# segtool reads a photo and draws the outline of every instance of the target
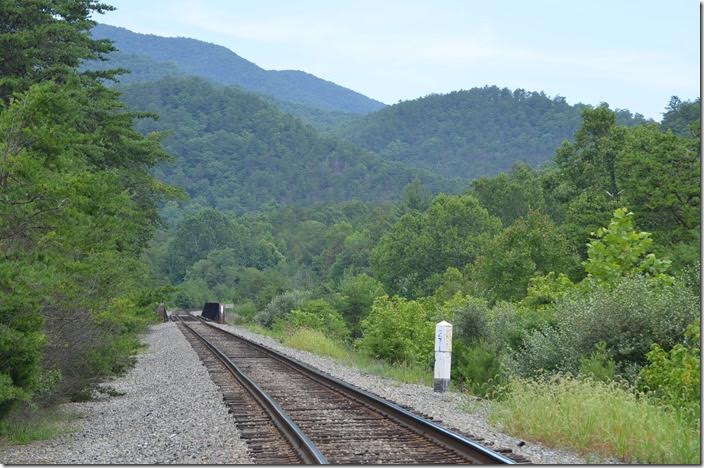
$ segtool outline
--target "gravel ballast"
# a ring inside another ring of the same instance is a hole
[[[417,413],[430,416],[441,421],[445,427],[454,428],[481,439],[481,443],[495,450],[507,448],[537,464],[586,464],[587,460],[575,453],[567,450],[549,448],[536,443],[522,440],[502,433],[487,422],[487,413],[485,405],[480,401],[472,403],[473,399],[468,396],[453,392],[440,394],[434,393],[432,388],[415,384],[406,384],[369,374],[363,371],[342,365],[332,359],[323,357],[304,351],[286,347],[272,338],[253,333],[244,328],[230,325],[216,325],[225,329],[281,352],[337,378],[401,405],[409,407]],[[473,412],[467,412],[462,408],[469,405],[477,409]]]
[[[128,374],[107,384],[125,395],[102,398],[97,401],[65,404],[64,409],[80,416],[74,423],[76,431],[53,439],[20,446],[10,446],[0,452],[0,463],[9,464],[252,464],[245,443],[241,440],[233,419],[228,413],[219,390],[186,339],[172,321],[151,327],[144,340],[149,346],[148,350],[138,356],[137,364]]]

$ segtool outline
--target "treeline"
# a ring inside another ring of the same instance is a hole
[[[698,121],[669,109],[667,121],[686,120],[687,137],[652,123],[629,127],[617,124],[617,114],[605,106],[583,109],[582,123],[572,141],[560,144],[551,163],[538,170],[520,163],[504,174],[476,179],[462,194],[433,196],[418,180],[406,186],[402,200],[385,204],[356,202],[304,208],[271,204],[259,211],[236,216],[211,209],[188,211],[150,249],[151,262],[164,278],[180,286],[171,301],[178,307],[200,307],[206,299],[236,303],[234,321],[256,324],[284,337],[311,333],[396,365],[431,368],[433,323],[445,319],[454,324],[453,381],[474,393],[492,397],[517,379],[564,373],[598,381],[619,381],[633,392],[645,392],[659,411],[671,411],[688,438],[699,428],[699,341],[694,337],[699,327],[700,163]],[[688,449],[685,458],[699,453]]]
[[[401,161],[411,166],[426,169],[447,177],[457,177],[466,181],[482,176],[491,176],[510,169],[513,164],[521,162],[536,166],[549,160],[557,146],[565,140],[571,139],[580,125],[582,111],[589,106],[581,104],[569,105],[563,97],[550,98],[542,92],[531,92],[521,89],[511,90],[494,86],[484,86],[440,95],[436,94],[395,104],[350,122],[341,124],[332,133],[379,154],[386,159]],[[644,124],[645,120],[641,114],[632,115],[628,110],[615,110],[620,125]]]
[[[8,418],[23,419],[21,402],[44,403],[89,398],[97,383],[128,368],[139,345],[137,336],[152,319],[154,308],[162,293],[152,287],[151,274],[141,255],[159,224],[158,206],[172,190],[151,176],[152,167],[169,159],[156,137],[139,134],[133,127],[139,115],[129,111],[119,99],[118,94],[102,85],[100,81],[114,77],[114,72],[78,72],[80,60],[97,59],[113,49],[109,42],[92,40],[89,33],[94,23],[89,16],[112,8],[93,1],[62,2],[39,0],[32,2],[3,2],[0,12],[0,272],[0,435],[6,434]]]

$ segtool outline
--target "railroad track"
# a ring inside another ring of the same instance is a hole
[[[459,434],[452,432],[397,405],[323,374],[307,365],[219,328],[197,317],[189,315],[172,315],[208,369],[214,382],[218,385],[255,462],[270,464],[308,463],[367,464],[493,464],[516,463],[512,459],[491,450]]]

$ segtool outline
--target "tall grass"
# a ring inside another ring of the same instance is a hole
[[[298,328],[289,333],[278,332],[255,324],[246,324],[247,328],[252,332],[274,338],[286,346],[307,351],[315,354],[329,357],[344,365],[357,368],[367,373],[402,382],[419,384],[431,386],[433,380],[432,369],[418,365],[406,363],[391,363],[381,360],[375,359],[360,351],[353,349],[350,345],[336,341],[319,331],[305,328]]]
[[[594,454],[606,457],[616,457],[630,463],[638,462],[668,464],[700,464],[700,422],[688,423],[685,419],[626,387],[613,382],[607,383],[586,379],[559,376],[549,379],[513,379],[506,387],[504,397],[492,406],[490,420],[509,432],[553,446],[569,447],[585,454]]]
[[[10,445],[21,444],[27,444],[37,440],[49,439],[74,430],[69,424],[76,417],[56,408],[36,408],[20,407],[11,412],[0,424],[0,447]]]
[[[319,355],[328,356],[338,360],[345,360],[348,356],[348,351],[319,331],[306,328],[297,328],[292,334],[283,336],[281,342],[286,346],[311,352]]]

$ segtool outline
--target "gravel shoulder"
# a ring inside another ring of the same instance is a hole
[[[588,464],[587,460],[571,451],[546,447],[540,444],[522,440],[502,433],[487,422],[487,410],[483,402],[455,392],[440,394],[434,393],[432,388],[415,384],[407,384],[373,375],[340,364],[332,359],[323,357],[304,351],[286,347],[270,337],[255,334],[242,327],[227,325],[216,325],[222,328],[228,330],[258,343],[263,344],[312,366],[332,376],[353,384],[370,392],[404,406],[409,407],[418,414],[425,415],[441,421],[445,427],[457,429],[478,439],[484,445],[496,450],[507,448],[537,464]],[[472,407],[472,412],[466,411],[466,407]],[[521,442],[525,443],[522,447],[517,446]]]
[[[143,340],[150,348],[139,356],[136,366],[125,376],[105,383],[125,395],[103,398],[97,401],[65,404],[63,410],[79,415],[73,424],[77,430],[53,439],[20,446],[10,446],[0,450],[0,463],[9,464],[252,464],[245,443],[241,440],[233,419],[228,413],[220,392],[188,342],[172,321],[151,327]]]

